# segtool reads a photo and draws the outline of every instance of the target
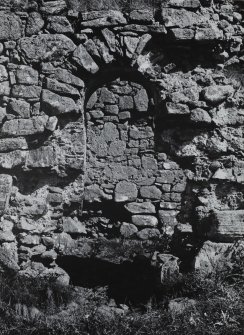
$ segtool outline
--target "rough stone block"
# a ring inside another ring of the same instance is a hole
[[[231,242],[238,239],[243,238],[244,234],[244,210],[226,210],[222,211],[213,211],[213,218],[212,223],[209,228],[211,228],[207,234],[209,238],[217,241],[224,242]]]
[[[188,27],[192,27],[195,25],[199,25],[202,23],[207,21],[204,17],[197,14],[191,11],[188,11],[184,9],[179,9],[167,8],[163,7],[161,13],[162,20],[166,27],[178,27],[183,28]]]
[[[4,65],[0,65],[0,82],[7,81],[8,79],[8,73],[5,66]]]
[[[1,215],[7,208],[9,203],[9,198],[11,193],[12,187],[12,176],[5,174],[0,174],[0,196],[1,194],[0,200],[1,198],[0,205],[0,211]]]
[[[141,89],[141,90],[137,92],[137,93],[134,97],[134,101],[136,110],[140,112],[147,112],[148,108],[149,101],[148,97],[147,92],[145,89]]]
[[[0,15],[0,40],[16,40],[20,38],[21,36],[22,29],[21,28],[21,22],[20,18],[16,15],[12,13],[1,12]]]
[[[29,118],[30,116],[30,104],[23,100],[12,99],[8,105],[9,112],[14,114],[22,118]]]
[[[72,234],[86,234],[86,229],[84,223],[80,222],[79,222],[77,218],[73,219],[69,217],[64,217],[63,220],[63,229],[65,233]]]
[[[42,94],[42,105],[43,111],[49,114],[53,115],[57,115],[65,113],[70,113],[72,112],[77,113],[78,111],[78,107],[73,99],[68,97],[61,96],[48,90],[43,89]]]
[[[4,139],[0,139],[0,152],[7,152],[20,149],[24,150],[28,149],[28,146],[25,138],[6,138]]]
[[[149,215],[133,215],[132,218],[132,223],[137,226],[140,227],[156,227],[158,224],[158,219],[156,217]]]
[[[28,17],[27,21],[26,30],[26,34],[27,36],[36,35],[39,33],[44,26],[45,23],[43,19],[42,18],[41,14],[37,12],[31,12]]]
[[[154,228],[146,228],[141,230],[137,233],[137,237],[142,240],[145,240],[156,239],[160,237],[160,231],[158,229]]]
[[[209,103],[215,105],[219,104],[224,101],[226,100],[226,98],[232,94],[233,94],[234,90],[232,86],[228,85],[212,85],[202,90],[202,94],[204,99]]]
[[[38,85],[38,80],[39,74],[38,76],[38,71],[32,68],[32,67],[22,65],[18,67],[16,73],[16,79],[18,84],[31,85]]]
[[[83,69],[94,74],[95,73],[100,69],[91,56],[87,51],[85,47],[81,44],[76,48],[76,49],[73,54],[73,60]]]
[[[30,119],[15,119],[8,121],[5,122],[2,128],[2,133],[3,135],[12,136],[21,136],[39,134],[43,132],[44,132],[45,128],[48,118],[48,116],[44,115],[40,116],[34,117]]]
[[[117,202],[121,202],[132,201],[136,200],[138,192],[136,185],[134,183],[126,181],[121,181],[116,185],[114,193],[114,200]]]
[[[142,198],[149,199],[160,200],[162,195],[162,192],[155,186],[144,186],[140,188],[140,195]]]
[[[137,233],[138,232],[138,228],[135,225],[128,223],[125,222],[121,224],[120,228],[120,232],[123,237],[127,238],[131,237]]]
[[[31,86],[19,85],[14,85],[12,89],[12,96],[16,98],[32,99],[39,100],[41,95],[42,88],[38,86],[30,85]]]
[[[177,217],[178,212],[173,210],[159,210],[158,215],[159,215],[159,219],[162,225],[163,229],[164,232],[168,235],[173,235],[175,226],[178,224]]]
[[[146,202],[142,203],[132,202],[134,203],[129,203],[125,205],[126,210],[133,214],[154,214],[156,213],[155,206],[150,202]]]
[[[28,61],[33,62],[39,62],[45,60],[52,60],[59,59],[64,56],[66,56],[71,53],[75,50],[76,46],[67,36],[60,34],[41,34],[34,36],[30,37],[26,37],[19,40],[18,45],[21,52]]]

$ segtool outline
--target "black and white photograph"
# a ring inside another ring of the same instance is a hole
[[[0,335],[244,335],[244,21],[244,0],[0,0]]]

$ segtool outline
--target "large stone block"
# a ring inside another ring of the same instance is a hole
[[[10,120],[5,122],[2,128],[2,135],[9,136],[22,136],[38,134],[44,132],[46,124],[48,120],[48,116],[46,115],[42,115],[44,116],[40,116],[34,117],[30,119],[16,119]]]
[[[12,13],[1,12],[0,15],[0,40],[16,40],[20,38],[22,29],[21,28],[21,22],[20,18],[16,15]]]
[[[179,9],[167,8],[163,7],[161,13],[162,20],[166,27],[180,27],[178,28],[192,27],[196,25],[200,25],[201,23],[206,22],[206,18],[202,15],[202,16],[191,11],[188,11],[184,9]]]
[[[19,98],[39,100],[40,98],[41,93],[42,89],[40,86],[36,86],[32,85],[28,86],[24,85],[14,85],[12,89],[12,96],[16,98]]]
[[[30,168],[38,168],[42,167],[42,168],[54,166],[58,164],[58,159],[57,154],[54,147],[50,146],[45,146],[40,148],[31,150],[28,152],[26,162],[26,166]]]
[[[40,62],[44,60],[57,60],[61,57],[66,56],[75,50],[76,46],[67,36],[60,34],[41,34],[39,35],[30,37],[26,37],[19,40],[18,45],[20,51],[27,60],[31,62]]]
[[[140,227],[156,227],[158,223],[158,219],[156,217],[149,215],[133,215],[132,218],[132,223],[137,226]]]
[[[74,112],[75,114],[78,110],[78,107],[73,99],[68,97],[61,96],[48,90],[44,89],[42,92],[42,108],[45,113],[53,115],[57,115],[61,114]]]
[[[73,60],[83,69],[94,74],[95,73],[100,69],[91,56],[87,51],[85,47],[81,44],[76,48],[76,49],[73,54]]]
[[[142,203],[132,202],[134,203],[129,203],[125,205],[126,210],[133,214],[155,214],[156,212],[155,206],[150,202],[146,202]]]
[[[3,138],[5,139],[0,139],[0,152],[7,152],[15,150],[22,149],[23,150],[28,148],[28,146],[25,138]]]
[[[0,213],[1,214],[7,209],[9,202],[9,198],[11,193],[12,185],[12,176],[5,174],[0,174]]]
[[[213,211],[212,222],[209,228],[209,232],[207,232],[207,236],[211,239],[222,242],[230,242],[244,237],[244,210],[227,210],[223,211]]]
[[[22,65],[18,67],[16,73],[16,79],[18,84],[31,85],[38,85],[38,80],[39,74],[38,76],[38,71],[32,68],[32,67]]]
[[[121,181],[116,185],[114,194],[114,198],[116,202],[120,202],[133,201],[137,198],[138,191],[136,186],[134,183],[126,181]]]

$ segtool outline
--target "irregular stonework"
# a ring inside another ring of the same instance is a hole
[[[86,11],[82,2],[64,0],[50,1],[4,1],[0,5],[0,189],[1,196],[0,245],[0,266],[27,276],[53,276],[68,284],[69,278],[56,264],[59,255],[71,252],[89,257],[95,253],[105,254],[106,243],[127,243],[128,249],[143,244],[144,251],[157,249],[163,238],[171,239],[188,234],[191,244],[181,243],[194,250],[195,244],[210,239],[196,258],[196,268],[209,266],[208,248],[218,255],[223,251],[220,242],[232,242],[244,236],[243,224],[244,190],[243,156],[244,94],[242,73],[243,63],[243,25],[241,9],[235,3],[223,1],[173,0],[163,2],[147,9],[135,8],[121,12],[116,9],[106,10],[99,4],[101,10]],[[162,277],[177,277],[178,260],[167,254],[161,256]],[[102,242],[103,247],[99,249],[96,244]]]

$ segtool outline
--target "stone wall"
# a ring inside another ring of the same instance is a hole
[[[63,253],[96,254],[96,241],[108,242],[115,239],[119,245],[123,240],[149,242],[156,247],[162,237],[187,232],[195,239],[229,242],[244,236],[243,135],[244,111],[243,66],[243,32],[242,9],[230,1],[221,0],[213,2],[204,0],[164,1],[158,8],[136,9],[126,12],[115,10],[83,11],[80,4],[69,0],[43,1],[27,0],[17,1],[3,0],[0,5],[0,168],[1,217],[0,228],[0,267],[19,271],[26,275],[56,275],[67,281],[67,275],[54,263],[58,255]]]

